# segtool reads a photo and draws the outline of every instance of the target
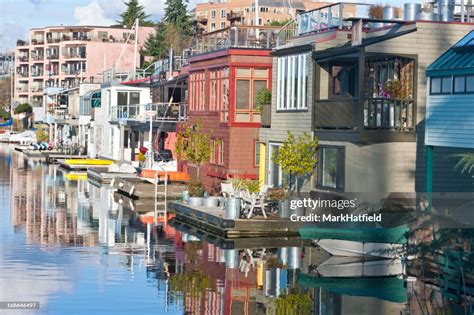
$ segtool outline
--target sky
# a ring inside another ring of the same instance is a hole
[[[122,0],[0,0],[0,52],[4,52],[15,47],[16,39],[26,39],[30,28],[64,24],[65,25],[109,25],[114,23],[118,19],[118,15],[124,10],[125,6]],[[139,0],[140,4],[145,7],[147,14],[151,15],[151,19],[157,21],[163,16],[165,0]],[[390,3],[394,5],[399,5],[404,2],[421,2],[422,0],[356,0],[347,2],[386,3]],[[206,1],[204,0],[190,0],[188,5],[192,6],[196,3]],[[338,2],[336,1],[331,1],[325,0],[329,2]]]
[[[28,32],[30,28],[64,24],[65,25],[109,25],[114,23],[118,18],[118,14],[124,11],[125,6],[122,0],[0,0],[0,53],[8,49],[14,48],[17,39],[26,39]],[[165,0],[139,0],[140,4],[145,6],[146,12],[151,15],[151,19],[158,21],[163,16]],[[191,0],[190,3],[200,2],[202,0]]]

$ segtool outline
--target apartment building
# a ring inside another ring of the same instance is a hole
[[[100,81],[101,72],[114,66],[119,70],[132,70],[134,63],[134,52],[135,30],[117,27],[75,26],[51,26],[43,28],[30,29],[28,41],[18,40],[15,54],[16,62],[14,99],[16,103],[28,103],[33,106],[37,121],[42,119],[44,112],[40,109],[43,105],[43,90],[47,87],[54,87],[71,88],[82,82],[94,83]],[[138,47],[141,48],[149,34],[153,32],[153,27],[139,27],[138,34]],[[136,65],[140,66],[140,54],[137,55]]]
[[[262,0],[258,1],[258,6],[259,10],[258,15],[258,24],[256,20],[257,16],[255,10],[255,1],[251,0],[226,0],[214,1],[210,1],[196,4],[195,13],[195,19],[198,23],[198,25],[203,31],[210,32],[228,27],[234,23],[247,25],[267,25],[273,21],[277,21],[281,22],[288,21],[294,18],[298,12],[314,9],[325,5],[328,3],[317,1],[308,1],[302,0],[294,1],[272,0]]]

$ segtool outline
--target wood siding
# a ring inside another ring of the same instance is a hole
[[[474,149],[474,95],[470,94],[457,94],[452,95],[428,95],[428,105],[426,115],[426,120],[427,128],[425,136],[426,145],[448,147],[469,148]]]

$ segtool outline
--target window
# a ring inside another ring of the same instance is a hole
[[[220,28],[223,29],[226,27],[225,22],[221,22],[220,24]]]
[[[344,190],[344,147],[328,147],[320,146],[318,150],[318,159],[319,159],[317,183],[319,188],[327,189]]]
[[[268,84],[269,70],[266,68],[245,68],[236,68],[236,80],[235,84],[236,88],[235,93],[236,97],[235,106],[236,109],[235,114],[235,122],[252,122],[256,123],[260,122],[260,113],[255,104],[256,95],[262,88],[268,88]]]
[[[431,82],[430,93],[431,94],[440,94],[441,92],[441,77],[432,77],[430,81]]]
[[[190,101],[189,103],[190,107],[190,111],[204,111],[206,103],[206,71],[201,71],[199,72],[195,72],[190,74],[189,85]]]
[[[442,78],[441,93],[444,94],[450,94],[452,89],[452,77],[444,77]]]
[[[474,91],[474,75],[469,75],[467,76],[466,77],[466,92],[471,93],[473,93]]]
[[[454,88],[453,92],[456,93],[464,93],[465,91],[465,76],[454,76]]]
[[[307,74],[308,64],[308,54],[301,54],[297,55],[292,55],[278,58],[277,63],[277,110],[307,110],[306,97],[308,72]]]
[[[211,19],[215,19],[216,17],[216,10],[212,10],[211,13]]]
[[[260,142],[255,141],[254,144],[255,155],[254,156],[254,165],[257,169],[257,172],[255,173],[259,174],[258,168],[259,170],[260,154]]]
[[[227,10],[223,9],[219,12],[221,12],[221,18],[226,18],[226,11]]]
[[[211,31],[214,31],[216,28],[216,23],[212,22],[211,25]]]
[[[431,77],[430,82],[430,94],[451,94],[453,89],[453,77],[451,76],[445,76],[441,77]],[[460,81],[458,78],[458,88],[460,88],[459,83],[460,85]]]
[[[330,96],[352,97],[356,96],[356,81],[355,79],[357,74],[355,65],[333,65],[331,68]]]
[[[212,139],[211,142],[211,152],[210,163],[213,164],[220,165],[224,165],[224,140],[222,139]]]

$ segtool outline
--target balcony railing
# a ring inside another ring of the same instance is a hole
[[[29,61],[28,58],[29,60],[28,56],[21,56],[17,59],[19,59],[19,62],[28,62]]]
[[[33,61],[40,61],[44,60],[44,55],[33,55],[32,58]]]
[[[399,130],[403,131],[414,130],[414,122],[415,110],[414,101],[410,99],[397,99],[375,98],[368,98],[364,100],[364,129],[380,129]]]
[[[275,47],[277,34],[280,27],[264,26],[242,26],[229,27],[200,35],[196,36],[196,53],[199,54],[219,50],[235,47],[240,48],[271,49]]]
[[[357,130],[362,122],[359,118],[359,108],[363,105],[363,129],[368,130],[383,130],[412,131],[415,127],[415,109],[414,100],[408,99],[365,98],[360,105],[359,98],[352,98],[350,99],[335,99],[319,100],[315,101],[314,114],[314,123],[315,129]]]
[[[27,72],[17,72],[17,75],[22,78],[27,78],[29,75],[29,73]]]
[[[316,33],[333,29],[341,29],[345,28],[349,29],[352,25],[352,21],[344,21],[344,18],[349,16],[353,17],[368,18],[367,8],[370,4],[356,3],[345,3],[341,2],[331,4],[303,12],[297,15],[295,19],[290,21],[282,27],[278,34],[278,41],[277,46],[282,46],[288,44],[291,38],[311,33]]]
[[[358,109],[359,99],[355,98],[349,99],[335,99],[317,100],[315,101],[314,116],[315,129],[358,129]]]
[[[129,120],[148,121],[152,115],[154,121],[187,121],[187,103],[155,103],[153,104],[142,104],[130,105],[116,106],[112,107],[112,120]]]

